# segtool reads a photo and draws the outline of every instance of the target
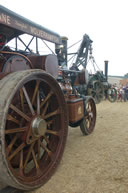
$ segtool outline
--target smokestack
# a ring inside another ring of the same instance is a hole
[[[108,62],[110,62],[106,60],[105,62],[104,60],[105,64],[105,70],[104,73],[106,74],[104,74],[106,78],[107,81],[108,77]]]

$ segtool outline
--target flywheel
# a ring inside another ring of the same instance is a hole
[[[96,104],[100,103],[104,96],[104,89],[103,84],[99,81],[97,80],[93,82],[93,87],[90,89],[88,89],[89,94],[88,92],[88,94],[92,96],[94,99]]]

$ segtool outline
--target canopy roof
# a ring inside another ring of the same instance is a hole
[[[33,22],[29,20],[22,16],[21,16],[14,12],[0,5],[0,33],[2,33],[6,35],[7,39],[7,41],[9,41],[15,37],[16,37],[22,34],[26,33],[31,35],[57,44],[61,44],[61,39],[60,35],[48,29],[44,28],[44,27]]]

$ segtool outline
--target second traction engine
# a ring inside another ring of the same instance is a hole
[[[57,80],[64,94],[65,99],[67,104],[69,120],[69,124],[71,127],[75,127],[80,126],[80,128],[83,134],[86,135],[90,134],[93,130],[95,125],[96,119],[96,108],[94,100],[91,96],[88,96],[87,89],[88,78],[88,73],[86,69],[84,68],[81,70],[79,70],[78,66],[87,62],[85,61],[87,60],[80,62],[82,61],[78,60],[79,64],[79,65],[73,65],[70,69],[68,69],[67,64],[67,38],[63,36],[62,41],[62,45],[56,47],[56,51],[58,59],[59,67],[58,77]],[[91,45],[86,42],[86,41],[83,43],[85,43],[87,47],[84,54],[87,58],[88,57],[87,52],[88,54],[89,45]],[[87,40],[91,41],[87,35],[84,35],[85,39],[87,38]]]

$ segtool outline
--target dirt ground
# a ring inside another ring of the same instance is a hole
[[[111,103],[108,101],[104,101],[97,105],[97,119],[96,126],[94,131],[91,135],[87,136],[83,136],[81,132],[79,127],[75,128],[69,127],[69,132],[66,145],[64,154],[60,164],[56,172],[46,184],[40,188],[36,190],[24,193],[128,193],[128,102],[119,102]]]
[[[96,126],[94,131],[91,135],[87,136],[83,136],[79,128],[69,128],[69,132],[65,150],[62,160],[56,172],[46,184],[40,188],[34,191],[28,193],[128,193],[128,102],[120,102],[110,103],[109,101],[105,101],[97,105],[97,119]]]

